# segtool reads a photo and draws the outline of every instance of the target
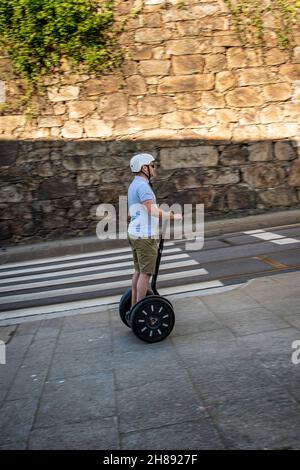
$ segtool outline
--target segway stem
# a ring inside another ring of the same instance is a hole
[[[155,295],[159,295],[159,293],[156,288],[156,283],[159,270],[162,253],[163,252],[164,240],[162,234],[161,234],[158,248],[158,252],[156,262],[155,272],[153,276],[152,275],[151,285],[151,289]]]

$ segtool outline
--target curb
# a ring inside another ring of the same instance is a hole
[[[88,237],[83,237],[52,241],[27,245],[15,246],[9,246],[0,248],[0,264],[4,264],[14,262],[18,262],[36,259],[75,254],[81,254],[110,249],[128,247],[127,239],[117,240],[100,240],[94,236]],[[205,238],[255,229],[273,228],[291,225],[300,224],[300,209],[247,216],[238,218],[223,219],[205,222]],[[192,231],[185,234],[185,239],[195,235],[195,232]]]

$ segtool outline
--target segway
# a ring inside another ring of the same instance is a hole
[[[156,262],[155,273],[152,277],[151,286],[151,290],[148,290],[146,297],[139,301],[131,308],[131,289],[128,289],[123,295],[119,304],[119,311],[120,317],[125,325],[132,329],[133,333],[141,340],[148,343],[154,343],[164,340],[171,332],[175,323],[174,309],[170,301],[164,297],[160,296],[156,288],[156,283],[164,244],[164,240],[161,233],[158,249],[158,253]]]

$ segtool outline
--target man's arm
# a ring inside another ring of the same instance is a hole
[[[149,214],[154,217],[165,219],[177,220],[181,220],[182,218],[181,214],[176,214],[172,211],[167,212],[162,210],[163,209],[159,209],[153,201],[154,200],[146,200],[143,204],[146,208]]]

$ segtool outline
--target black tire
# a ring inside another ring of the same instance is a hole
[[[163,340],[172,332],[175,322],[175,316],[173,308],[169,301],[161,296],[151,295],[140,301],[131,309],[131,326],[134,333],[141,340],[148,343],[155,343]]]
[[[119,314],[122,321],[127,327],[131,328],[130,324],[127,320],[126,315],[129,311],[131,307],[131,294],[132,290],[128,289],[123,295],[120,300],[119,305]],[[147,292],[147,296],[153,294],[153,292],[149,289]]]

